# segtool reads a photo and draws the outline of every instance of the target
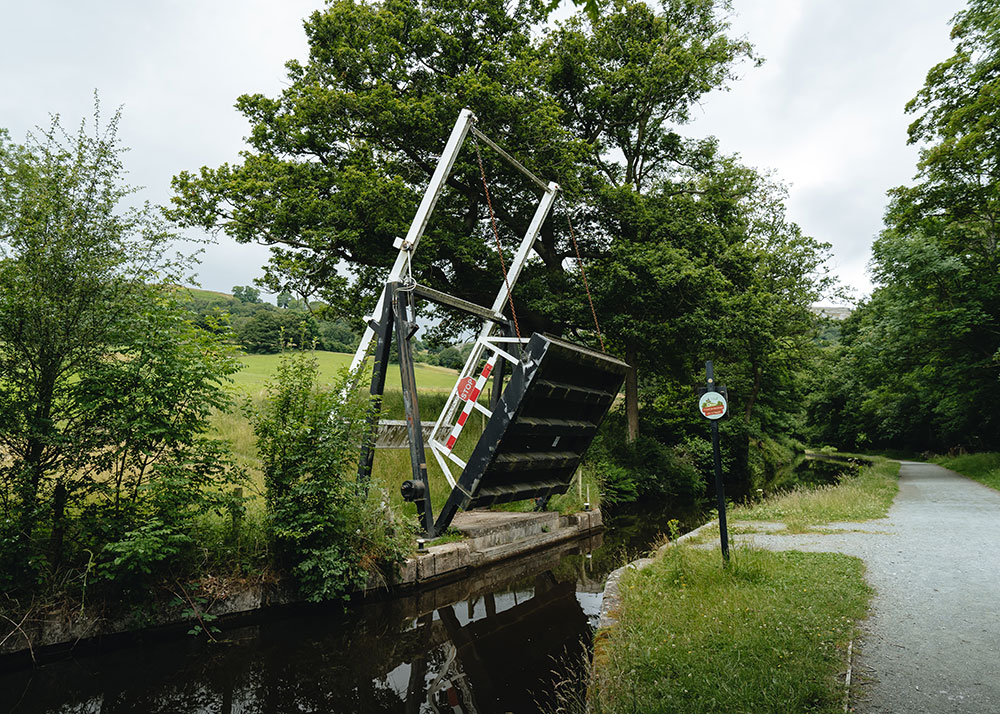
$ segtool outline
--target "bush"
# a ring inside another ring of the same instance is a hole
[[[622,425],[609,418],[586,456],[587,460],[599,478],[603,502],[618,503],[635,501],[641,498],[662,499],[670,498],[692,503],[704,494],[705,484],[688,451],[666,445],[651,436],[641,435],[635,442],[627,443]]]
[[[269,536],[279,568],[288,572],[304,597],[312,601],[344,599],[353,591],[365,587],[371,575],[406,558],[413,541],[414,530],[388,509],[389,498],[381,490],[353,479],[364,424],[365,394],[348,391],[349,377],[345,372],[326,392],[318,388],[318,362],[307,353],[299,352],[283,357],[260,412],[248,405],[264,474]]]
[[[237,321],[235,331],[238,341],[245,351],[252,354],[274,354],[280,352],[289,342],[301,344],[306,344],[318,339],[318,333],[315,320],[307,313],[269,309],[260,309],[247,319]]]
[[[320,321],[318,325],[318,331],[323,350],[338,352],[353,353],[357,347],[360,337],[352,330],[348,324],[342,321]]]

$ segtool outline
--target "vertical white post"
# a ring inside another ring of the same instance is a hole
[[[544,195],[537,206],[536,211],[507,272],[507,279],[501,286],[492,306],[493,311],[502,312],[507,303],[509,294],[517,280],[537,239],[540,230],[550,211],[560,188],[555,182],[550,182]],[[486,322],[480,334],[480,338],[488,337],[493,326],[493,322]]]
[[[397,281],[401,276],[404,268],[417,246],[454,163],[475,118],[471,110],[466,108],[462,110],[451,133],[408,231],[400,246],[400,251],[385,283]],[[350,366],[352,373],[361,363],[365,357],[374,335],[372,328],[366,325],[361,341]],[[386,296],[386,288],[384,286],[372,315],[380,315]]]

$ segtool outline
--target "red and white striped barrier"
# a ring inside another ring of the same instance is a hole
[[[481,373],[470,390],[463,390],[464,385],[459,386],[459,396],[467,401],[448,437],[445,446],[446,450],[450,452],[453,448],[483,388],[495,365],[498,355],[494,354],[487,361]],[[471,381],[471,377],[466,379]]]

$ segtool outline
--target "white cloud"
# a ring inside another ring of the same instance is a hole
[[[912,179],[916,150],[906,146],[904,104],[919,88],[929,67],[951,54],[947,20],[965,4],[960,0],[736,0],[732,34],[749,38],[768,61],[758,70],[745,65],[731,91],[711,93],[695,111],[695,122],[681,130],[690,135],[717,134],[726,153],[740,153],[747,164],[777,171],[777,177],[790,185],[789,214],[806,232],[834,244],[837,265],[845,282],[869,290],[864,270],[872,237],[880,231],[886,189]],[[127,157],[132,182],[148,187],[144,196],[156,204],[168,201],[170,178],[178,172],[235,160],[249,127],[232,106],[239,94],[257,92],[274,95],[285,85],[285,61],[307,54],[302,19],[323,5],[321,0],[178,0],[168,3],[103,0],[97,3],[37,0],[5,7],[5,38],[0,47],[0,123],[19,141],[32,126],[47,124],[48,112],[61,113],[69,125],[90,114],[92,91],[99,89],[106,110],[124,106],[121,137],[133,150]],[[225,290],[258,276],[267,251],[259,246],[238,246],[224,239],[206,253],[202,274],[206,287]]]
[[[280,4],[263,0],[227,0],[144,3],[122,0],[82,3],[41,0],[5,7],[5,41],[0,46],[0,122],[16,141],[37,125],[48,125],[48,113],[59,113],[70,128],[91,115],[93,90],[98,90],[105,115],[122,106],[121,140],[132,151],[125,157],[131,183],[146,187],[140,197],[160,205],[170,200],[170,178],[179,172],[236,160],[249,126],[233,107],[239,94],[258,92],[274,95],[284,86],[286,60],[306,57],[307,49],[302,20],[323,4],[318,0],[283,0]],[[219,244],[207,248],[201,269],[202,283],[211,289],[228,290],[233,284],[249,284],[267,260],[267,250],[260,246],[244,246],[221,237]]]
[[[703,110],[687,132],[718,135],[723,151],[740,154],[748,165],[775,170],[778,178],[790,186],[789,214],[807,233],[834,245],[834,266],[844,282],[865,294],[872,288],[865,271],[872,239],[881,231],[887,188],[909,182],[915,172],[916,148],[906,146],[906,128],[912,119],[904,114],[904,105],[921,88],[927,70],[952,53],[947,21],[965,5],[961,0],[903,0],[816,2],[812,0],[756,0],[736,4],[735,35],[746,34],[767,60],[762,68],[746,71],[746,77],[727,92],[714,92],[702,102]]]

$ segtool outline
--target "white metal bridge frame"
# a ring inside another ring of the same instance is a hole
[[[491,308],[494,314],[501,315],[512,289],[528,259],[543,224],[551,210],[559,189],[555,182],[545,183],[504,151],[475,127],[476,117],[470,109],[462,109],[405,237],[394,242],[399,251],[374,310],[373,315],[381,315],[390,283],[401,281],[410,274],[410,262],[460,150],[470,132],[486,143],[545,192],[538,203],[533,217],[513,258]],[[494,320],[484,319],[473,348],[426,442],[453,489],[456,481],[449,466],[449,461],[463,469],[467,464],[451,451],[470,412],[475,409],[489,417],[493,413],[478,402],[477,398],[498,357],[515,364],[520,360],[510,345],[526,343],[528,339],[495,334],[498,325]],[[365,359],[375,335],[370,323],[374,318],[370,317],[366,320],[367,325],[350,367],[353,373]],[[476,387],[465,400],[459,393],[459,386],[469,377],[476,377]],[[476,376],[476,371],[486,349],[492,353],[485,368]]]

